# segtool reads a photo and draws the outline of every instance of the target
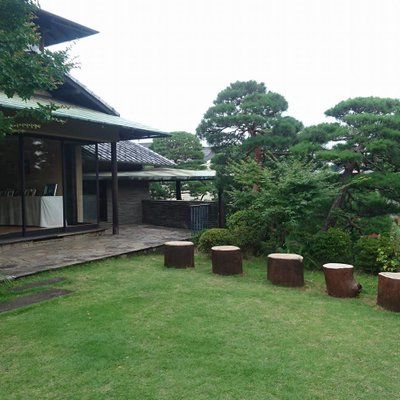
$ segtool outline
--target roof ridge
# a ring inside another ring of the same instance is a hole
[[[86,95],[90,97],[95,102],[102,103],[100,104],[104,107],[109,111],[110,111],[110,115],[114,115],[120,117],[120,113],[113,107],[110,105],[99,96],[96,94],[84,84],[76,78],[69,73],[65,74],[65,76],[68,84],[68,80],[77,86],[84,91]]]

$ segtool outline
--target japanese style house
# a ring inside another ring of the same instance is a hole
[[[37,103],[46,104],[52,103],[60,106],[53,114],[64,123],[54,122],[8,136],[0,141],[0,242],[23,240],[38,236],[47,237],[74,232],[81,232],[98,229],[100,215],[99,154],[99,144],[107,143],[110,149],[111,159],[112,183],[111,187],[113,232],[118,233],[119,226],[118,211],[117,143],[125,140],[146,138],[163,137],[167,133],[121,118],[116,111],[75,79],[69,74],[62,85],[52,92],[40,92],[28,101],[24,101],[18,97],[9,98],[0,91],[0,109],[7,115],[11,115],[17,110],[27,107],[37,107]],[[42,38],[44,47],[82,38],[98,32],[43,10],[39,10],[37,22]],[[91,149],[96,178],[91,185],[84,185],[85,165],[83,158],[83,146]]]

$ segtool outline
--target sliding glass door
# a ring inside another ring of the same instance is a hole
[[[23,136],[15,135],[0,140],[0,241],[15,237],[48,236],[61,232],[86,230],[97,225],[98,191],[96,182],[88,186],[84,185],[84,163],[81,143],[45,137]]]

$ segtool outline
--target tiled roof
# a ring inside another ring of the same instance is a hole
[[[143,146],[139,144],[128,141],[119,141],[117,144],[117,158],[118,162],[135,164],[157,166],[175,166],[174,162]],[[99,161],[111,161],[111,151],[109,143],[100,143],[98,146]],[[84,146],[84,154],[89,157],[93,157],[95,152],[95,146]]]

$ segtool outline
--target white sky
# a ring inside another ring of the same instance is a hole
[[[72,54],[77,56],[82,68],[72,71],[74,76],[118,111],[125,118],[167,131],[185,130],[194,133],[203,115],[221,90],[237,80],[254,80],[265,83],[268,89],[283,95],[289,103],[288,114],[300,119],[307,126],[325,121],[324,111],[343,100],[359,96],[400,97],[400,0],[106,0],[41,0],[40,5],[46,10],[100,31],[97,35],[79,40],[73,45]]]

